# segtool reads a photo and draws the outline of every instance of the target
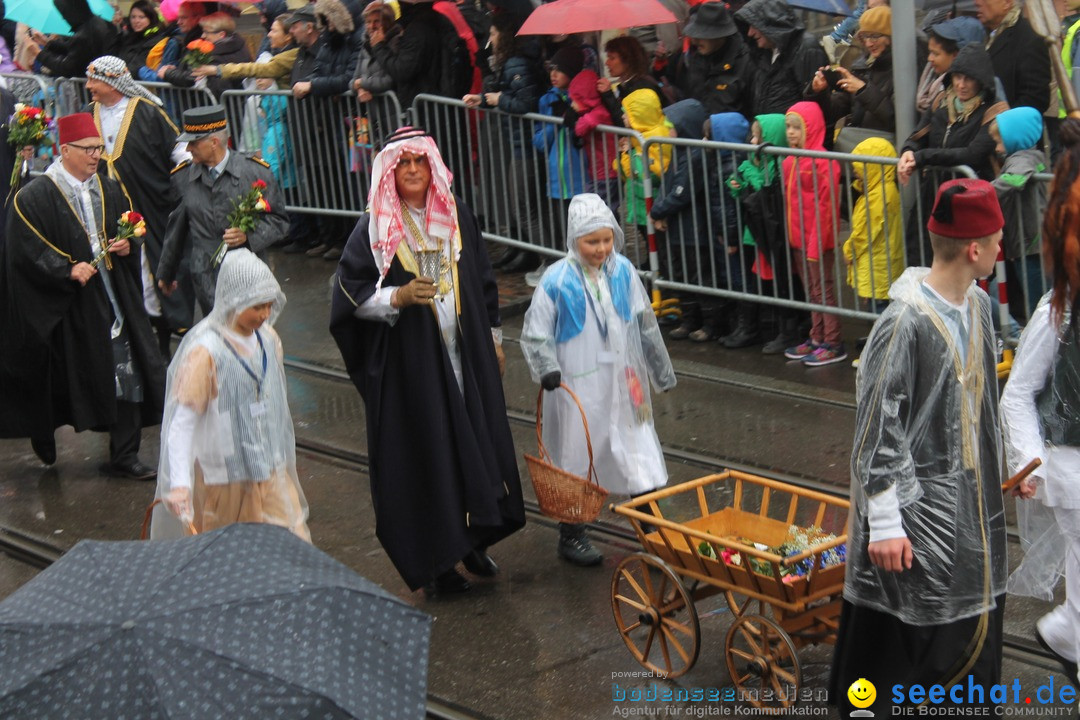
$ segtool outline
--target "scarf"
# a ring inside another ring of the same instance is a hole
[[[954,91],[950,88],[946,93],[943,101],[947,109],[950,125],[958,121],[965,122],[970,116],[983,102],[983,98],[981,93],[966,101],[962,101],[957,98]]]
[[[91,62],[86,71],[87,78],[98,80],[112,87],[126,97],[131,98],[139,97],[150,101],[162,107],[162,100],[135,82],[123,60],[115,56],[105,55],[98,58]]]

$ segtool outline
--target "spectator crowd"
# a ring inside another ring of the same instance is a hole
[[[680,284],[741,294],[739,303],[693,290],[672,292],[681,312],[660,313],[672,339],[720,342],[731,349],[752,346],[815,366],[844,360],[848,353],[833,306],[879,313],[887,306],[889,287],[905,266],[928,265],[932,252],[924,224],[938,186],[962,165],[996,186],[1006,209],[1005,257],[1009,310],[1016,325],[1024,325],[1045,285],[1039,265],[1039,220],[1045,200],[1044,174],[1060,151],[1058,129],[1065,112],[1044,39],[1038,36],[1016,0],[976,0],[970,12],[928,12],[915,38],[893,38],[889,0],[859,0],[845,19],[795,9],[784,0],[664,0],[679,23],[630,29],[627,34],[532,35],[519,33],[537,3],[527,0],[318,0],[290,11],[283,0],[256,2],[263,33],[238,32],[238,12],[231,3],[181,2],[164,15],[152,0],[137,0],[110,22],[91,13],[86,0],[56,0],[56,8],[76,31],[69,36],[49,36],[7,19],[0,27],[0,69],[82,79],[94,58],[116,56],[134,80],[182,88],[202,88],[221,101],[226,90],[253,92],[241,106],[225,102],[232,149],[264,160],[289,204],[319,208],[319,197],[357,195],[348,174],[367,176],[379,141],[392,131],[391,121],[350,115],[336,105],[345,98],[361,109],[392,95],[406,111],[418,96],[442,96],[483,112],[428,122],[459,176],[458,191],[475,204],[484,229],[550,252],[544,256],[518,244],[492,257],[495,266],[536,285],[563,233],[570,198],[589,191],[602,197],[636,242],[638,269],[645,269],[644,240],[655,231],[661,277]],[[339,213],[290,213],[283,251],[338,261],[353,223]],[[916,98],[894,97],[894,46],[902,41],[918,82]],[[766,155],[733,145],[854,153],[880,161],[841,164],[801,154]],[[1077,7],[1060,2],[1063,65],[1071,73],[1076,54]],[[807,314],[754,302],[752,295],[809,302],[827,311]],[[918,118],[910,137],[897,137],[897,115]],[[181,124],[180,109],[167,99],[162,108],[174,125]],[[668,144],[668,138],[720,143],[724,146]],[[529,112],[551,117],[553,122],[522,118]],[[493,177],[505,179],[505,187],[485,187]],[[181,143],[169,157],[186,157]]]

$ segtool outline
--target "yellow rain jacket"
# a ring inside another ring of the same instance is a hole
[[[632,92],[622,100],[622,106],[629,121],[630,127],[645,137],[669,137],[673,126],[665,117],[657,93],[648,87]],[[666,170],[671,158],[672,147],[666,144],[650,145],[648,168],[655,176],[662,176]],[[633,177],[630,153],[622,153],[620,159],[621,169],[624,177]],[[636,139],[631,139],[632,146],[639,154],[642,148]]]
[[[851,234],[843,246],[843,254],[848,268],[847,281],[859,297],[887,300],[889,288],[904,270],[904,238],[901,227],[901,206],[894,165],[854,162],[853,168],[859,179],[855,180],[855,189],[864,191],[854,205],[851,220]],[[891,143],[882,138],[873,137],[862,141],[853,149],[853,154],[897,159],[897,152]]]

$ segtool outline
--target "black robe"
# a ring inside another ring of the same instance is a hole
[[[163,110],[150,101],[140,98],[131,98],[118,132],[112,153],[103,154],[98,172],[118,181],[133,210],[144,216],[148,233],[143,237],[150,268],[156,269],[160,260],[169,217],[178,200],[171,188],[172,153],[179,131]],[[165,316],[171,329],[186,329],[192,326],[195,300],[193,283],[186,262],[181,262],[176,279],[179,287],[169,296],[157,292]],[[101,132],[100,105],[93,102],[85,111],[93,113],[95,124]]]
[[[9,210],[6,238],[0,254],[0,437],[11,438],[49,436],[58,426],[71,425],[77,430],[107,430],[116,420],[116,378],[110,330],[114,317],[100,272],[83,287],[69,277],[76,262],[89,262],[94,258],[86,231],[60,189],[47,175],[33,180],[17,193]],[[127,257],[112,256],[111,280],[123,314],[133,358],[143,379],[142,426],[159,424],[163,410],[165,368],[144,308],[138,254],[134,249]],[[104,207],[102,229],[115,235],[119,216],[129,208],[117,182],[101,178]]]
[[[414,590],[453,566],[472,549],[490,545],[524,526],[525,516],[516,459],[491,332],[499,324],[498,292],[475,216],[458,200],[463,247],[458,265],[459,337],[464,391],[460,393],[435,313],[429,307],[413,306],[402,309],[395,325],[356,319],[354,309],[373,295],[379,274],[370,248],[367,215],[361,217],[348,241],[336,276],[330,328],[354,383],[365,401],[373,503],[377,520],[376,534],[405,582]],[[395,257],[383,285],[404,286],[414,277]]]

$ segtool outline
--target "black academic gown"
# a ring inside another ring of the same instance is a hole
[[[490,328],[499,324],[498,293],[477,222],[471,211],[458,199],[463,248],[458,266],[459,328],[464,391],[459,392],[433,309],[417,305],[402,309],[395,324],[358,320],[352,312],[374,293],[379,274],[370,249],[367,214],[361,217],[348,241],[337,271],[331,316],[331,329],[351,378],[365,401],[373,501],[377,520],[376,533],[398,571],[412,590],[420,587],[454,565],[473,548],[488,546],[524,526],[525,518],[517,464]],[[414,277],[395,257],[383,285],[404,286]]]
[[[4,228],[6,224],[6,213],[11,189],[11,178],[15,163],[17,150],[8,143],[8,128],[6,124],[0,127],[0,194],[4,202],[0,202],[0,228]],[[15,97],[7,88],[0,88],[0,118],[8,118],[14,113]],[[4,233],[0,229],[0,245],[2,245]]]
[[[169,217],[179,199],[172,191],[170,174],[175,164],[171,156],[179,131],[163,110],[152,102],[142,98],[130,98],[111,153],[103,154],[98,172],[118,181],[132,208],[144,216],[148,233],[143,237],[150,268],[156,269],[160,260]],[[172,329],[190,328],[193,323],[194,289],[186,261],[180,264],[177,276],[178,287],[170,296],[157,292],[164,314]],[[101,131],[100,105],[93,103],[86,110],[93,113],[96,126]]]
[[[116,420],[116,379],[110,331],[113,320],[112,310],[100,272],[82,286],[70,279],[71,267],[77,262],[91,262],[93,254],[84,227],[53,179],[42,175],[18,192],[9,208],[6,241],[0,251],[0,407],[0,437],[15,438],[49,435],[59,426],[72,425],[77,430],[107,430]],[[133,357],[143,378],[142,426],[159,424],[163,410],[165,368],[144,308],[138,256],[134,250],[126,257],[113,256],[111,278],[125,321]],[[102,177],[104,228],[114,235],[119,216],[130,208],[117,183]]]

